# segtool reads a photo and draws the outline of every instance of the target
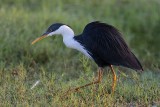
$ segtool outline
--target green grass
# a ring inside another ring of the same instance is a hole
[[[136,0],[132,1],[126,0],[101,0],[101,2],[96,0],[88,1],[74,0],[54,0],[44,0],[46,1],[38,0],[0,0],[0,58],[0,106],[68,106],[96,106],[94,107],[103,106],[143,106],[160,105],[160,58],[159,44],[160,40],[160,4],[159,0]],[[81,90],[81,92],[76,93],[72,93],[62,98],[61,96],[70,88],[82,85],[92,81],[96,75],[97,66],[93,61],[86,59],[83,55],[76,51],[65,47],[62,41],[62,36],[50,37],[32,46],[31,42],[42,34],[51,23],[60,22],[70,25],[77,34],[81,33],[86,24],[95,20],[99,20],[103,22],[111,24],[118,28],[124,35],[124,38],[129,46],[140,60],[144,68],[144,72],[142,73],[136,72],[130,69],[126,69],[121,67],[115,67],[118,78],[117,85],[114,95],[109,94],[111,88],[112,78],[111,72],[106,68],[104,73],[103,82],[99,85],[94,85]],[[38,80],[41,82],[32,90],[29,88]]]

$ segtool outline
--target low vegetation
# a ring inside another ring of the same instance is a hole
[[[94,0],[90,1],[74,0],[60,0],[56,1],[48,0],[43,1],[41,0],[1,0],[0,7],[0,76],[0,106],[58,106],[56,107],[62,106],[66,107],[75,106],[83,106],[81,107],[92,106],[96,107],[103,106],[118,106],[122,107],[127,106],[154,106],[152,105],[160,106],[160,53],[159,49],[160,35],[160,4],[159,0],[136,0],[132,1],[122,0],[104,0],[98,1]],[[97,66],[94,62],[86,58],[80,53],[74,50],[66,48],[63,43],[61,36],[51,37],[44,40],[34,45],[30,45],[32,41],[43,33],[50,24],[57,22],[61,22],[67,24],[73,28],[76,34],[81,33],[85,25],[90,22],[97,20],[116,26],[123,34],[123,36],[129,46],[140,60],[144,68],[144,72],[134,71],[130,69],[114,66],[118,77],[117,86],[114,94],[110,94],[112,79],[111,71],[106,67],[102,83],[98,85],[93,85],[80,90],[79,92],[65,94],[66,91],[75,87],[85,84],[94,80],[96,75]],[[39,84],[32,89],[30,88],[39,80]]]

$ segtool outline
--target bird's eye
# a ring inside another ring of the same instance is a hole
[[[51,27],[49,30],[50,31],[52,31]]]
[[[52,32],[52,29],[51,28],[46,31],[48,32]]]

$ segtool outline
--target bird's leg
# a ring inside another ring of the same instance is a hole
[[[112,72],[113,76],[112,91],[113,92],[114,92],[116,84],[116,74],[114,70],[112,65],[110,65],[110,68]]]
[[[77,91],[81,88],[83,88],[91,85],[94,84],[100,83],[102,79],[103,72],[103,68],[99,67],[98,70],[98,79],[97,80],[82,86],[76,88],[73,90]]]
[[[82,86],[72,89],[70,89],[66,92],[64,92],[66,93],[61,96],[62,98],[68,94],[71,94],[68,92],[75,92],[79,91],[79,89],[89,86],[93,84],[96,84],[101,82],[103,73],[103,68],[99,67],[98,70],[98,76],[97,80]]]

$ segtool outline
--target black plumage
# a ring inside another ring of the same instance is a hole
[[[99,67],[103,67],[111,65],[123,66],[126,67],[136,70],[143,70],[143,69],[140,63],[136,57],[131,51],[127,45],[122,37],[122,34],[114,27],[110,25],[96,21],[97,22],[92,22],[86,25],[82,34],[79,35],[74,37],[75,40],[81,43],[88,52],[90,55],[92,57]]]

